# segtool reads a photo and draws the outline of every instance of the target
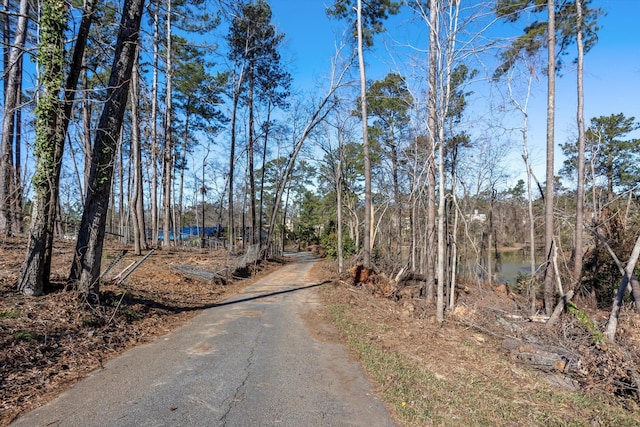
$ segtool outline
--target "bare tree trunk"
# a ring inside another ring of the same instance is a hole
[[[343,241],[342,222],[342,160],[340,160],[338,164],[338,168],[336,175],[336,183],[337,223],[337,250],[338,272],[342,273],[344,269]]]
[[[343,147],[344,122],[337,130],[337,137],[338,143],[337,152],[338,156],[334,176],[336,195],[336,224],[337,228],[336,232],[337,238],[337,252],[338,272],[342,273],[344,269],[344,259],[343,236],[342,199],[343,178],[342,177],[343,171],[342,171],[344,160],[344,145]]]
[[[22,135],[22,108],[17,108],[15,112],[14,142],[15,152],[14,173],[15,177],[15,181],[12,200],[13,200],[13,211],[14,215],[12,223],[13,233],[23,233],[23,191],[21,153]],[[18,87],[17,101],[20,106],[22,103],[22,79],[20,79]],[[22,75],[22,68],[23,64],[22,57],[19,62],[19,74]]]
[[[3,79],[3,99],[6,106],[6,95],[7,89],[9,85],[9,75],[8,71],[10,68],[10,36],[11,23],[9,14],[3,14],[2,24],[3,26],[2,32],[3,46],[3,68],[4,72]],[[3,0],[3,10],[8,11],[9,9],[9,0]]]
[[[247,151],[248,159],[249,190],[250,206],[251,233],[250,238],[250,244],[255,244],[258,239],[257,229],[256,199],[254,156],[254,141],[255,137],[254,132],[254,82],[254,72],[252,69],[249,73],[249,124],[249,139]]]
[[[115,190],[113,184],[110,188],[110,196],[109,207],[107,210],[107,217],[106,224],[108,225],[106,229],[107,229],[109,233],[112,233],[114,229],[114,218]],[[115,155],[114,157],[114,164],[115,162]],[[121,141],[118,141],[118,145],[119,143]]]
[[[124,199],[123,216],[124,217],[123,224],[123,232],[122,243],[126,245],[132,241],[132,208],[130,205],[133,191],[132,186],[133,175],[131,153],[131,143],[129,149],[129,156],[127,164],[126,179],[126,195]]]
[[[21,71],[19,64],[21,60],[27,33],[29,2],[25,0],[20,1],[20,13],[16,29],[14,43],[10,50],[8,68],[5,68],[6,78],[4,114],[0,147],[0,233],[7,235],[11,234],[14,217],[12,213],[12,198],[14,179],[13,151],[12,147],[14,135],[14,125],[15,111],[18,106]]]
[[[186,163],[187,144],[189,136],[190,115],[188,110],[185,115],[185,126],[183,134],[183,139],[182,143],[180,173],[178,195],[178,201],[177,205],[178,213],[176,216],[176,231],[179,237],[178,241],[182,244],[182,234],[181,230],[183,225],[182,221],[183,215],[183,200],[185,167]],[[206,192],[204,181],[204,162],[203,165],[203,190]],[[204,206],[204,199],[203,201],[203,208]],[[188,100],[187,104],[189,104]],[[203,239],[202,243],[204,243]],[[204,240],[204,233],[203,238]]]
[[[124,202],[125,199],[124,194],[124,170],[122,142],[122,135],[118,145],[117,152],[118,159],[117,163],[118,179],[118,231],[119,237],[122,243],[125,243],[123,235],[125,235],[124,230],[125,215]]]
[[[247,244],[246,232],[246,215],[247,207],[246,209],[247,201],[247,197],[248,169],[245,167],[244,188],[243,187],[242,207],[241,232],[242,240],[242,246],[243,252]]]
[[[67,136],[69,123],[71,119],[75,96],[76,89],[81,76],[84,78],[82,86],[86,87],[86,60],[84,54],[89,35],[89,31],[93,21],[94,15],[97,5],[97,0],[87,0],[85,3],[85,8],[76,40],[76,44],[73,55],[65,88],[65,95],[63,117],[60,123],[61,128],[59,134],[59,152],[56,159],[62,159],[64,140]],[[87,127],[86,139],[90,148],[91,139],[89,130],[90,126],[90,111],[89,103],[86,101],[87,109],[86,125]],[[57,177],[59,178],[61,161],[58,161]],[[56,200],[59,199],[57,185],[55,195]],[[86,152],[85,156],[89,154],[91,152]]]
[[[91,131],[91,121],[92,109],[88,94],[82,98],[82,127],[83,131],[82,136],[83,148],[83,157],[84,161],[83,168],[83,183],[81,195],[83,199],[88,185],[90,167],[91,167],[92,138]],[[81,82],[83,88],[87,89],[88,87],[87,69],[86,58],[83,58],[83,62],[81,76],[82,81]]]
[[[22,221],[23,199],[23,191],[21,163],[21,116],[22,110],[21,106],[22,98],[22,70],[23,56],[20,55],[16,64],[12,65],[17,67],[18,85],[16,91],[15,108],[10,112],[5,108],[4,113],[13,115],[13,130],[10,143],[14,142],[14,150],[15,157],[13,173],[13,181],[10,186],[8,201],[9,205],[9,216],[8,221],[10,234],[22,233],[23,229]],[[3,16],[3,30],[2,28],[4,46],[3,51],[3,98],[5,107],[12,102],[7,102],[6,94],[10,84],[11,67],[10,58],[11,50],[10,46],[11,30],[11,22],[9,14],[5,13]],[[9,0],[3,0],[3,6],[5,11],[9,11]]]
[[[634,309],[636,313],[640,312],[640,282],[635,274],[631,277],[630,284],[631,282],[631,295],[634,302]]]
[[[531,168],[529,162],[528,148],[524,145],[524,155],[527,172],[527,200],[529,224],[529,238],[530,242],[529,249],[529,253],[530,281],[529,286],[530,308],[531,315],[536,313],[536,282],[536,270],[535,253],[536,249],[535,242],[535,226],[533,206],[533,196],[531,186]],[[527,135],[526,127],[522,135]],[[523,144],[526,144],[526,136],[524,136]]]
[[[623,276],[612,306],[605,334],[610,341],[615,342],[615,336],[617,328],[618,318],[619,312],[622,305],[623,297],[629,283],[629,280],[633,277],[633,273],[640,254],[640,235],[636,241],[630,257],[624,270],[624,274]]]
[[[396,222],[395,227],[395,245],[391,246],[394,250],[393,258],[396,263],[402,264],[402,206],[400,198],[398,156],[393,126],[391,129],[391,152],[392,170],[393,186],[395,209],[395,218]]]
[[[172,164],[171,168],[172,172],[171,191],[171,198],[172,202],[171,207],[171,225],[173,232],[173,241],[172,245],[177,246],[181,244],[180,239],[180,235],[178,226],[179,222],[179,210],[176,205],[176,188],[175,172],[177,168],[177,154],[175,151],[172,157]]]
[[[492,252],[491,250],[493,242],[492,239],[493,237],[492,228],[490,225],[487,235],[487,239],[488,241],[486,249],[487,267],[487,272],[486,281],[487,285],[491,286],[492,284],[493,275]]]
[[[142,249],[146,247],[146,241],[144,221],[144,195],[142,185],[142,167],[140,137],[139,102],[139,88],[138,51],[136,51],[136,58],[134,59],[131,83],[131,126],[132,130],[131,139],[131,161],[133,164],[133,186],[132,197],[130,203],[132,214],[134,248],[134,252],[137,256],[142,254]]]
[[[596,161],[596,156],[591,156],[590,163],[591,176],[592,186],[591,184],[592,190],[592,197],[593,213],[594,217],[599,218],[601,214],[601,208],[600,197],[598,197],[598,187],[599,186],[595,185],[596,179],[596,171],[595,173],[596,167],[595,165]]]
[[[548,10],[548,82],[547,117],[546,172],[545,207],[545,249],[547,258],[546,263],[546,270],[544,284],[544,300],[546,313],[550,315],[554,308],[554,279],[553,267],[551,263],[551,258],[553,242],[554,222],[553,210],[554,206],[554,149],[555,101],[555,45],[556,41],[555,18],[555,4],[554,0],[548,0],[547,4]]]
[[[368,136],[368,120],[366,94],[366,74],[363,47],[362,0],[357,0],[357,31],[358,57],[360,76],[360,86],[361,114],[363,138],[364,171],[365,179],[365,197],[364,202],[365,206],[364,217],[363,250],[363,264],[367,267],[371,267],[371,239],[373,218],[372,205],[370,150]]]
[[[459,215],[455,188],[455,184],[452,184],[452,195],[453,201],[452,205],[454,210],[454,221],[453,225],[451,247],[452,247],[451,262],[450,280],[449,303],[449,309],[453,309],[455,305],[455,291],[457,274],[457,235]],[[455,174],[452,178],[453,183],[456,182]]]
[[[445,274],[446,246],[445,224],[449,224],[446,215],[446,193],[444,148],[445,138],[445,120],[448,114],[452,88],[452,66],[456,46],[455,42],[458,22],[459,0],[449,3],[448,17],[449,21],[448,29],[451,33],[448,38],[444,68],[440,74],[444,74],[444,83],[441,79],[441,86],[435,96],[440,97],[441,110],[439,114],[440,122],[438,126],[438,156],[439,190],[438,213],[438,238],[437,279],[438,283],[437,292],[437,320],[441,322],[444,320],[444,292],[446,285],[447,275]],[[430,50],[441,50],[439,46],[430,45]],[[452,165],[453,172],[455,175],[455,159]],[[433,25],[433,18],[430,14],[430,21]]]
[[[411,269],[416,272],[417,268],[417,248],[418,236],[419,234],[417,230],[417,206],[418,202],[417,197],[417,187],[418,175],[417,171],[418,165],[418,161],[417,142],[414,146],[413,176],[411,183],[411,200],[412,198],[411,207],[410,223],[411,229]]]
[[[76,246],[75,257],[71,268],[70,279],[76,289],[90,299],[97,299],[99,288],[99,277],[105,228],[106,214],[109,204],[109,196],[113,174],[113,162],[121,130],[138,39],[144,0],[125,0],[113,64],[111,69],[106,100],[96,133],[90,175],[90,183],[85,200],[83,214]]]
[[[237,89],[234,90],[231,123],[231,129],[229,163],[229,179],[228,186],[229,190],[228,199],[228,229],[227,233],[229,244],[229,251],[233,253],[235,249],[234,199],[234,179],[235,157],[236,133],[236,129],[237,113],[240,93],[239,93],[242,77],[242,73],[239,81],[237,83]]]
[[[348,203],[347,208],[349,212],[350,216],[349,225],[349,236],[353,239],[355,248],[360,248],[360,222],[356,211],[353,205],[353,201],[348,199]]]
[[[201,240],[201,248],[205,248],[205,198],[207,190],[205,183],[206,162],[210,152],[210,147],[211,146],[207,145],[206,153],[202,161],[202,186],[200,190],[202,197],[202,218],[201,223],[202,227]]]
[[[227,235],[229,243],[229,251],[234,252],[236,243],[234,216],[234,180],[236,141],[237,138],[236,129],[238,109],[242,87],[245,78],[244,67],[241,68],[238,75],[234,75],[237,80],[233,82],[234,84],[232,104],[231,123],[231,127],[229,163],[229,176],[228,187],[229,191],[228,198],[228,230]],[[237,66],[233,69],[237,71]]]
[[[441,137],[438,146],[438,193],[439,197],[438,204],[437,244],[437,288],[436,311],[436,318],[438,322],[444,322],[444,291],[446,278],[445,275],[445,232],[444,227],[447,220],[445,214],[446,198],[444,168],[444,139],[442,136],[443,128],[441,123],[440,130]]]
[[[54,235],[60,236],[63,234],[62,223],[62,217],[61,213],[62,211],[61,207],[60,200],[61,199],[57,198],[56,208],[54,214],[54,233],[52,233],[52,236],[56,236]],[[49,246],[52,247],[52,241]],[[48,268],[49,268],[50,271],[50,265]]]
[[[410,219],[411,233],[411,270],[416,271],[418,266],[417,257],[417,244],[418,240],[417,223],[417,202],[415,199],[415,196],[412,196],[414,199],[412,202]]]
[[[262,171],[260,187],[260,197],[259,218],[258,233],[259,233],[258,242],[262,251],[264,241],[262,237],[263,225],[264,194],[264,185],[266,170],[266,158],[268,137],[269,135],[271,111],[272,106],[269,100],[265,125],[264,140],[262,158]]]
[[[151,108],[151,192],[150,196],[151,200],[151,234],[152,245],[154,248],[158,247],[158,231],[159,227],[158,210],[158,161],[159,151],[157,129],[157,116],[158,84],[159,48],[159,16],[160,0],[155,0],[155,8],[153,12],[153,72]]]
[[[433,255],[437,252],[436,243],[436,196],[435,187],[436,183],[435,172],[436,164],[435,166],[437,123],[437,88],[436,84],[437,74],[437,30],[438,8],[439,5],[437,0],[429,0],[429,18],[430,22],[429,33],[429,58],[428,81],[429,88],[428,101],[428,110],[427,125],[429,150],[427,179],[428,181],[427,196],[428,202],[426,231],[427,237],[425,257],[426,255],[426,274],[427,278],[426,301],[428,304],[433,296],[433,288],[435,284],[436,276],[436,261]]]
[[[583,74],[584,56],[582,26],[582,0],[575,0],[577,16],[576,30],[577,58],[577,115],[578,137],[577,178],[577,196],[576,219],[574,243],[573,286],[576,287],[580,280],[582,272],[583,256],[583,240],[584,206],[585,168],[585,137],[584,114],[584,97]]]
[[[164,145],[163,168],[163,182],[164,186],[163,199],[163,247],[168,249],[170,246],[171,208],[173,144],[172,143],[172,44],[171,36],[172,31],[172,17],[171,0],[167,0],[166,29],[166,90],[165,103],[166,107],[164,132],[165,130]]]
[[[287,190],[283,209],[282,218],[282,252],[284,252],[286,243],[286,221],[289,203],[291,185],[290,182],[288,186],[287,184]]]

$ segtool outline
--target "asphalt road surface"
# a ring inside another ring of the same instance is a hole
[[[297,262],[289,264],[269,275],[226,302],[205,311],[174,332],[158,339],[153,343],[135,348],[114,359],[50,403],[20,417],[11,425],[20,426],[227,426],[394,426],[384,407],[375,396],[361,368],[341,345],[315,340],[300,315],[318,306],[317,285],[306,276],[314,261],[310,254],[301,254]]]

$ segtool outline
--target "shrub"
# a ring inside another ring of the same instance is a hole
[[[336,259],[338,250],[337,246],[338,240],[336,231],[332,231],[322,236],[321,240],[321,244],[325,249],[327,256],[332,259]],[[342,238],[343,252],[343,257],[348,257],[356,252],[355,244],[353,240],[347,235],[343,234]]]

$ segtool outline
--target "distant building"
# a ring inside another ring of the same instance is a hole
[[[479,222],[483,223],[486,222],[487,218],[486,214],[482,213],[479,213],[477,209],[474,209],[474,212],[470,214],[467,214],[466,217],[469,222]]]

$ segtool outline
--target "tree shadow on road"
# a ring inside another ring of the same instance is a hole
[[[226,301],[221,303],[213,304],[212,307],[218,307],[230,305],[269,297],[296,292],[302,290],[318,287],[331,282],[331,280],[322,281],[324,282],[289,289],[280,291],[272,292],[265,294],[258,295],[250,297],[233,300]]]
[[[152,308],[164,310],[175,313],[198,311],[212,308],[225,306],[274,296],[291,293],[307,289],[318,287],[331,282],[331,280],[325,280],[323,282],[274,292],[237,299],[229,300],[217,303],[213,303],[187,307],[181,306],[174,306],[160,302],[147,298],[143,298],[135,296],[128,296],[124,301],[126,305],[141,304]],[[111,298],[115,299],[115,295]]]

